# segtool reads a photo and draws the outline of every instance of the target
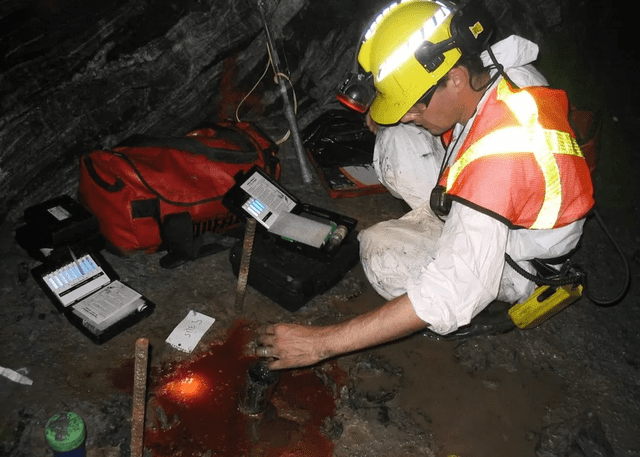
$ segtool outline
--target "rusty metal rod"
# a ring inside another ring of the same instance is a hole
[[[148,348],[149,342],[147,338],[140,338],[136,341],[135,348],[135,356],[132,419],[131,442],[131,457],[142,457],[143,453],[144,439],[144,425],[146,402],[146,390],[148,362]]]
[[[238,280],[236,290],[236,297],[235,308],[237,312],[244,312],[244,303],[248,278],[251,257],[255,235],[256,225],[256,219],[249,217],[247,219],[244,238],[238,275]]]

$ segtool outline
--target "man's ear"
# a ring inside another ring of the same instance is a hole
[[[463,91],[469,84],[469,73],[467,69],[463,66],[458,66],[451,69],[448,73],[448,79],[447,83],[452,85],[453,88],[459,93]]]

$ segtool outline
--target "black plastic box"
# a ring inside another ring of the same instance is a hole
[[[289,311],[296,311],[317,295],[326,291],[338,283],[359,261],[359,245],[356,228],[358,220],[328,210],[303,203],[261,170],[254,168],[244,174],[236,176],[236,183],[224,196],[223,203],[232,211],[244,219],[252,216],[242,207],[257,196],[250,194],[241,186],[250,179],[256,179],[273,190],[282,201],[286,201],[291,214],[322,222],[343,230],[344,238],[337,244],[332,244],[330,240],[318,247],[296,241],[274,234],[263,225],[257,223],[247,281],[249,285]],[[239,240],[230,250],[230,260],[234,274],[238,276],[243,252],[243,240]]]
[[[325,292],[335,285],[354,267],[359,263],[359,244],[356,231],[350,232],[332,257],[324,259],[310,256],[300,251],[284,248],[278,240],[260,227],[255,236],[247,280],[249,285],[287,310],[293,312],[297,311],[314,297]],[[242,253],[243,243],[241,239],[230,249],[230,260],[234,274],[238,275]]]
[[[97,219],[85,208],[78,202],[69,196],[63,195],[27,208],[22,215],[26,224],[16,229],[15,238],[17,242],[32,258],[44,262],[55,262],[58,258],[67,256],[70,248],[76,252],[100,250],[104,247],[104,239],[100,233]]]

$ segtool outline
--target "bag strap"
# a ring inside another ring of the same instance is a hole
[[[88,173],[95,182],[101,187],[107,191],[114,193],[120,191],[124,186],[124,182],[118,177],[115,182],[111,184],[104,180],[102,178],[97,172],[95,168],[92,160],[89,154],[86,154],[82,159],[84,163]]]
[[[167,138],[155,138],[143,135],[134,135],[120,143],[117,147],[169,147],[204,155],[210,159],[232,163],[250,163],[258,158],[258,149],[253,142],[248,139],[248,134],[236,129],[215,124],[209,127],[223,133],[222,136],[241,146],[242,151],[232,151],[224,149],[209,147],[194,137]],[[103,150],[127,162],[143,185],[160,200],[171,205],[186,207],[194,206],[220,200],[221,196],[212,197],[192,202],[184,202],[174,201],[161,194],[147,182],[131,158],[123,153],[110,150]],[[98,185],[109,192],[116,192],[124,188],[124,183],[119,177],[112,185],[102,179],[95,169],[89,153],[83,159],[89,174]],[[272,169],[276,174],[279,163],[277,158],[270,154],[265,158],[265,166]],[[256,154],[247,161],[246,153]],[[244,157],[238,157],[240,152]]]
[[[254,143],[248,139],[247,135],[228,127],[216,125],[212,127],[220,134],[213,139],[225,139],[230,142],[239,146],[241,150],[232,150],[221,148],[210,147],[205,144],[196,137],[175,137],[159,138],[142,135],[133,135],[116,146],[119,147],[166,147],[190,152],[207,157],[210,160],[237,164],[242,163],[250,163],[258,159],[258,149]]]
[[[569,123],[576,137],[576,140],[580,147],[591,140],[597,135],[602,123],[602,113],[599,111],[591,112],[578,110],[571,106],[569,111],[568,118]],[[577,118],[581,116],[590,116],[586,122],[586,125]]]
[[[129,165],[145,187],[160,200],[166,203],[184,207],[195,206],[213,201],[221,200],[221,196],[212,197],[192,202],[182,202],[170,200],[161,194],[147,182],[132,160],[125,154],[119,152],[108,150],[104,150],[103,152],[111,154],[125,161]],[[96,171],[89,154],[83,156],[83,161],[86,167],[88,173],[97,184],[108,192],[113,193],[120,191],[124,187],[124,183],[119,177],[112,185],[104,180]]]

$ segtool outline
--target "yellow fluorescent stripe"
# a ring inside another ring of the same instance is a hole
[[[494,132],[482,138],[471,146],[451,167],[447,182],[447,191],[451,188],[462,171],[468,164],[482,157],[517,152],[526,152],[533,153],[539,165],[545,181],[545,196],[542,207],[535,222],[531,228],[536,229],[552,228],[557,220],[562,202],[562,193],[559,170],[554,154],[566,154],[582,157],[582,153],[574,138],[567,132],[545,129],[538,123],[538,110],[534,98],[526,91],[512,92],[507,84],[503,79],[498,86],[497,98],[506,102],[522,126],[504,128]]]
[[[495,155],[507,154],[517,152],[533,153],[533,144],[523,131],[522,127],[508,127],[493,132],[480,139],[475,143],[452,165],[448,176],[447,185],[447,189],[451,188],[461,172],[468,164],[479,158]],[[582,157],[582,153],[576,141],[569,133],[551,130],[545,130],[546,143],[554,154],[562,154]]]
[[[534,148],[534,154],[542,172],[545,182],[545,193],[542,205],[535,222],[532,224],[531,229],[543,229],[552,228],[559,217],[562,201],[562,192],[559,168],[553,153],[548,147],[545,141],[543,129],[533,127],[536,145]]]
[[[533,153],[543,174],[545,185],[545,192],[542,206],[539,211],[536,220],[532,225],[531,229],[541,229],[553,227],[559,215],[562,201],[562,193],[559,169],[554,157],[553,151],[549,149],[548,145],[545,139],[544,129],[540,126],[538,109],[535,99],[526,91],[522,90],[515,93],[511,93],[506,96],[504,101],[514,114],[524,129],[527,136],[533,144]],[[508,87],[504,79],[501,83]]]
[[[424,42],[431,40],[433,35],[438,27],[448,18],[451,12],[446,6],[442,6],[430,17],[425,21],[421,28],[412,34],[407,41],[402,44],[390,54],[380,66],[376,80],[381,81],[411,58],[420,45]]]

